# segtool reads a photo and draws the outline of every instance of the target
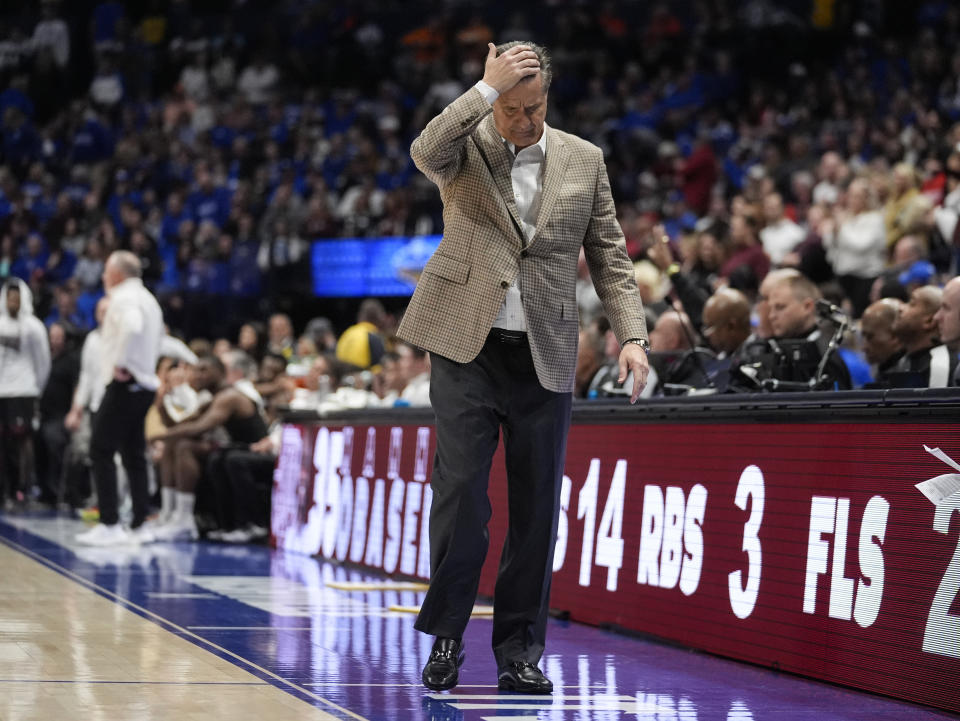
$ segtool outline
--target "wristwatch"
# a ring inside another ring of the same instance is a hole
[[[650,345],[648,340],[639,338],[631,338],[624,341],[623,345],[629,344],[631,343],[639,345],[647,354],[650,350]]]

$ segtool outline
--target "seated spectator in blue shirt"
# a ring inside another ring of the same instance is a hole
[[[77,285],[69,282],[54,287],[54,304],[44,321],[48,328],[55,323],[62,324],[71,336],[90,330],[92,326],[92,319],[85,316],[79,309],[77,303]]]
[[[39,136],[32,124],[19,108],[11,106],[4,111],[2,118],[2,155],[6,163],[18,169],[24,169],[32,162],[40,158],[41,149]]]
[[[35,119],[35,111],[34,104],[27,93],[28,85],[26,75],[18,74],[12,77],[7,88],[0,93],[0,117],[2,117],[6,110],[11,107],[18,109],[26,119],[31,120]]]
[[[72,252],[60,246],[60,240],[58,239],[52,244],[46,264],[45,275],[45,280],[51,284],[58,285],[65,282],[73,276],[77,263],[77,258]]]
[[[38,272],[42,273],[46,267],[49,255],[45,241],[38,231],[28,234],[25,248],[13,264],[11,270],[11,274],[29,283],[32,276]]]
[[[83,121],[73,135],[71,148],[70,161],[75,164],[95,164],[112,156],[115,144],[113,134],[107,125],[102,122],[95,111],[91,109],[85,112]]]
[[[192,219],[190,214],[185,207],[183,192],[179,190],[172,190],[167,199],[166,208],[161,221],[159,243],[161,247],[177,243],[177,238],[180,226],[183,221]]]
[[[143,199],[141,192],[132,185],[129,171],[122,168],[116,171],[114,189],[107,201],[107,211],[118,232],[122,232],[124,227],[122,215],[122,208],[125,203],[129,203],[137,207],[141,207]]]
[[[218,228],[223,226],[229,218],[231,196],[230,191],[226,188],[216,186],[212,172],[207,167],[200,167],[196,174],[197,179],[196,188],[187,198],[186,205],[189,214],[198,225],[204,221],[212,221]]]

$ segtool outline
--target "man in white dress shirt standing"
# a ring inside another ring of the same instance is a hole
[[[133,507],[132,529],[136,529],[146,518],[149,508],[144,420],[159,384],[155,371],[164,330],[161,308],[152,294],[142,285],[140,259],[128,251],[115,251],[108,259],[103,272],[103,280],[110,302],[101,328],[102,360],[100,383],[106,388],[93,421],[90,454],[99,502],[100,524],[77,537],[78,542],[90,545],[115,545],[135,540],[119,523],[117,478],[113,455],[119,451],[128,478]]]

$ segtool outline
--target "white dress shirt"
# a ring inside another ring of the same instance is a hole
[[[156,390],[159,385],[156,369],[161,341],[164,334],[162,312],[155,298],[143,285],[139,278],[127,278],[109,291],[110,301],[101,329],[102,349],[101,384],[105,387],[112,380],[115,368],[124,368],[131,374],[138,385],[147,390]]]
[[[73,405],[95,412],[99,407],[104,391],[104,386],[100,384],[102,361],[102,345],[101,332],[99,328],[95,328],[87,334],[82,347],[79,380],[74,394]]]
[[[934,208],[934,219],[937,227],[943,237],[948,243],[953,239],[960,213],[960,185],[944,198],[942,205]]]
[[[882,273],[886,265],[887,245],[886,228],[882,214],[878,211],[866,211],[845,219],[840,224],[834,236],[826,238],[824,243],[829,261],[836,275],[841,276],[849,275],[861,278],[875,278]]]
[[[801,227],[788,218],[784,217],[777,222],[762,229],[759,234],[764,249],[773,264],[778,265],[783,262],[786,255],[805,239],[806,233]]]
[[[528,243],[534,237],[542,196],[543,171],[546,149],[546,123],[544,129],[538,142],[517,152],[514,144],[503,138],[504,144],[514,157],[514,161],[511,172],[511,178],[515,201],[520,218],[521,228]],[[492,326],[515,331],[526,331],[526,323],[522,303],[518,277],[507,290],[504,302]],[[498,95],[497,91],[481,80],[475,86],[492,106]]]

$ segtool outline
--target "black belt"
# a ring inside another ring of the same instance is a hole
[[[528,343],[528,336],[526,332],[522,331],[507,330],[499,327],[493,327],[488,336],[488,340],[504,344],[518,346]]]

